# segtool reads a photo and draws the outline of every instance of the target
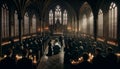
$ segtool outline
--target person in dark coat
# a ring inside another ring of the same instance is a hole
[[[105,64],[105,60],[104,62],[105,59],[102,54],[102,52],[101,48],[96,48],[95,51],[95,55],[92,61],[92,63],[96,65],[97,63],[97,65],[101,65]]]
[[[63,45],[63,40],[62,36],[59,36],[59,40],[62,47]]]
[[[105,61],[105,57],[102,55],[102,51],[101,48],[96,48],[95,51],[95,56],[94,56],[92,61],[94,68],[94,69],[101,68],[99,69],[104,69],[104,68],[106,65]]]
[[[107,68],[108,67],[115,68],[116,67],[117,69],[117,63],[118,59],[116,54],[112,52],[114,51],[113,50],[110,46],[108,49],[107,47],[107,55],[105,59],[106,59]]]
[[[57,45],[56,44],[53,48],[54,55],[58,54],[60,51],[60,47]]]
[[[48,43],[48,52],[47,56],[52,56],[52,48],[51,39]]]

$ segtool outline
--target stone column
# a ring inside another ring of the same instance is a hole
[[[0,33],[0,57],[2,57],[2,33]],[[2,13],[1,15],[2,10],[0,8],[0,32],[2,32],[2,19],[1,21],[2,15],[1,17]]]
[[[41,35],[40,36],[44,35],[42,33],[43,29],[42,24],[42,21],[40,17],[37,21],[38,21],[37,24],[38,25],[40,25],[37,27],[40,27],[40,32],[37,32]]]
[[[22,43],[22,26],[23,18],[21,14],[22,13],[18,13],[18,17],[19,29],[19,42]]]
[[[94,31],[93,30],[94,33],[94,39],[97,40],[97,24],[98,18],[97,11],[94,15],[94,29],[93,27]]]
[[[107,43],[108,39],[109,31],[108,33],[109,29],[108,26],[109,28],[109,13],[107,9],[106,11],[106,7],[103,11],[103,34],[105,41],[103,42]]]
[[[118,47],[118,51],[120,51],[120,12],[118,12],[118,15],[117,22],[118,20],[117,25],[118,23],[117,28],[117,35]],[[118,7],[118,11],[120,11],[120,8],[119,8]],[[120,4],[119,6],[120,7]]]
[[[77,33],[76,34],[78,38],[79,34],[79,32],[78,34],[79,30],[79,13],[77,13]]]
[[[41,27],[42,23],[41,25],[41,20],[37,15],[36,20],[36,33],[40,36],[42,36],[41,30],[42,32],[42,25]],[[38,31],[38,29],[39,29],[39,30]]]
[[[14,19],[14,12],[11,11],[13,10],[9,10],[9,37],[10,41],[13,35],[12,36],[13,33],[13,31],[14,27],[13,29]]]
[[[30,36],[33,32],[32,31],[32,16],[30,16],[29,19],[29,34]]]

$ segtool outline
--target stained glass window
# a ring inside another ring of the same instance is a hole
[[[57,20],[58,22],[59,20],[60,24],[67,25],[68,20],[67,22],[68,18],[68,14],[66,10],[64,9],[63,13],[61,10],[62,10],[58,4],[55,8],[55,12],[54,10],[53,12],[54,9],[51,9],[49,12],[49,24],[51,25],[56,24]]]
[[[83,33],[87,33],[87,19],[86,15],[83,15],[82,27],[82,31]]]
[[[2,38],[6,38],[9,37],[9,13],[8,8],[6,4],[3,4],[2,9],[1,7],[2,11]]]
[[[93,13],[91,12],[89,17],[89,21],[90,25],[89,23],[90,27],[90,33],[88,34],[93,35],[93,30],[94,26],[93,25]]]
[[[61,9],[59,5],[57,5],[55,11],[55,23],[56,23],[58,19],[60,21],[60,25],[62,21],[61,20]]]
[[[36,17],[37,16],[33,15],[32,20],[32,33],[36,33]]]
[[[63,25],[67,25],[67,12],[68,11],[64,10],[63,17]]]
[[[18,20],[18,15],[16,10],[14,14],[14,18],[15,24],[14,23],[15,31],[15,36],[18,36],[19,34],[19,29],[18,31],[19,27]]]
[[[109,8],[109,38],[111,38],[116,39],[117,37],[117,8],[116,4],[112,2]]]
[[[24,18],[24,35],[28,34],[29,32],[29,20],[28,13],[25,13]]]
[[[97,25],[98,30],[98,34],[96,35],[101,36],[103,36],[103,13],[101,9],[100,8],[98,15],[98,27]]]
[[[53,23],[53,12],[54,11],[50,10],[49,15],[49,24],[52,25]]]

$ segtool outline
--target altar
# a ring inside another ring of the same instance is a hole
[[[63,35],[63,33],[65,29],[64,25],[61,23],[60,22],[58,19],[55,24],[54,22],[53,26],[52,24],[50,28],[52,35]]]

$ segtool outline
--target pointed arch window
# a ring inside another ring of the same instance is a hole
[[[98,27],[97,25],[98,29],[98,34],[96,35],[101,36],[103,36],[103,13],[101,9],[100,8],[98,15]]]
[[[53,25],[53,12],[54,11],[50,10],[49,15],[49,24],[52,25]]]
[[[58,4],[55,8],[55,11],[52,10],[52,8],[49,12],[49,25],[52,25],[57,23],[55,22],[60,22],[60,24],[67,25],[68,19],[68,14],[66,9],[65,8],[63,12],[60,10],[62,10]]]
[[[109,8],[109,38],[116,39],[117,37],[117,8],[116,4],[112,2]]]
[[[37,16],[33,15],[32,20],[32,33],[36,33],[36,17]]]
[[[93,35],[93,27],[94,29],[93,22],[93,13],[91,12],[89,17],[90,29],[90,35]]]
[[[14,16],[14,21],[15,21],[14,25],[15,29],[15,36],[18,36],[19,34],[19,29],[18,31],[19,27],[18,20],[18,16],[17,11],[15,11]]]
[[[59,5],[57,5],[55,11],[55,23],[56,23],[58,19],[60,21],[60,25],[62,21],[61,20],[61,9]]]
[[[2,20],[2,38],[6,38],[9,37],[9,12],[8,8],[6,4],[3,4],[2,9],[1,7],[2,11],[2,18],[1,16]]]
[[[85,14],[83,15],[82,28],[82,32],[86,34],[87,32],[87,18]]]
[[[64,10],[63,15],[63,25],[67,25],[67,12],[68,11]]]
[[[29,32],[29,19],[27,11],[24,16],[24,35],[27,35]]]

